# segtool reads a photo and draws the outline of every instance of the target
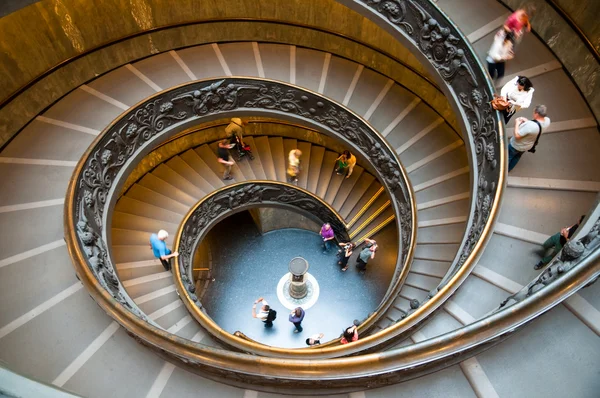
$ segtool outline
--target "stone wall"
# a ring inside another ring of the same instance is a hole
[[[277,208],[270,208],[264,207],[262,208],[254,208],[249,211],[261,234],[280,229],[293,228],[302,229],[319,233],[321,226],[312,220],[300,214],[288,210]]]

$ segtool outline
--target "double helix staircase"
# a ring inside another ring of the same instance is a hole
[[[76,279],[63,238],[63,198],[76,163],[99,133],[130,106],[159,91],[193,80],[226,75],[254,76],[286,81],[324,94],[365,118],[390,142],[406,169],[417,200],[418,218],[417,244],[412,268],[398,298],[378,323],[377,330],[384,329],[400,319],[413,298],[421,301],[437,286],[455,258],[469,214],[470,176],[467,155],[462,138],[430,107],[415,95],[386,77],[349,60],[315,50],[270,43],[237,42],[212,44],[163,53],[120,67],[72,91],[31,122],[0,152],[0,169],[3,176],[0,197],[0,229],[4,231],[0,246],[0,359],[17,372],[84,396],[198,396],[267,397],[272,395],[213,382],[176,367],[143,348],[98,307]],[[600,190],[600,141],[596,122],[579,92],[552,53],[534,34],[527,34],[519,46],[515,60],[507,64],[507,77],[517,74],[529,75],[536,89],[533,102],[547,105],[552,122],[535,154],[526,154],[510,175],[493,236],[472,273],[441,310],[409,338],[395,343],[390,349],[432,339],[482,319],[539,273],[532,268],[539,259],[537,251],[545,239],[589,211]],[[481,354],[440,371],[401,384],[352,393],[350,397],[406,396],[560,396],[591,397],[597,395],[600,342],[600,289],[597,284],[575,294],[511,338]],[[192,319],[177,296],[171,275],[152,256],[147,244],[148,234],[164,227],[173,237],[182,218],[199,198],[223,186],[213,144],[189,149],[161,163],[129,188],[116,205],[113,216],[112,251],[120,278],[132,298],[151,319],[171,334],[216,347],[221,346]],[[283,137],[251,135],[246,138],[254,149],[255,161],[240,161],[234,169],[234,182],[258,179],[284,181],[286,153],[297,145],[308,161],[298,184],[321,197],[350,220],[370,201],[369,209],[354,224],[358,239],[393,215],[374,176],[357,166],[351,180],[338,178],[330,172],[336,153],[322,146]],[[436,2],[464,32],[483,61],[493,35],[509,11],[495,1],[440,0]],[[326,386],[316,386],[308,394],[328,394]],[[516,116],[529,116],[526,110]]]

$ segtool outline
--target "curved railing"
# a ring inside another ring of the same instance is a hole
[[[127,119],[116,122],[96,141],[80,162],[69,188],[65,214],[67,227],[77,225],[77,233],[68,230],[67,242],[81,279],[104,309],[142,342],[186,367],[231,381],[233,373],[236,382],[284,388],[309,387],[316,380],[343,391],[395,382],[423,371],[426,366],[444,366],[492,343],[566,297],[590,277],[591,269],[576,267],[564,278],[535,294],[551,300],[542,304],[530,297],[512,307],[510,312],[504,311],[452,333],[406,348],[343,359],[319,360],[264,358],[205,347],[171,335],[140,318],[131,308],[132,304],[115,277],[107,248],[110,242],[104,227],[114,198],[115,185],[127,170],[129,161],[144,154],[156,140],[168,135],[169,126],[182,125],[184,119],[197,120],[202,115],[226,115],[243,105],[254,112],[269,110],[283,117],[297,117],[327,126],[327,131],[334,131],[353,144],[353,149],[370,161],[393,200],[394,208],[400,219],[403,239],[414,240],[414,228],[408,236],[403,229],[408,224],[414,224],[414,208],[403,206],[411,193],[404,190],[400,182],[405,176],[393,153],[378,136],[360,128],[356,116],[337,106],[326,106],[318,97],[300,96],[278,89],[282,84],[273,82],[263,86],[252,80],[224,79],[221,83],[217,82],[190,90],[189,85],[177,89],[179,95],[171,101],[164,101],[160,94],[126,115]],[[388,30],[396,37],[414,48],[440,78],[441,87],[453,101],[457,113],[461,115],[472,168],[474,191],[466,235],[451,269],[431,299],[406,318],[387,329],[345,347],[329,347],[312,350],[314,354],[336,356],[375,348],[415,326],[444,302],[467,276],[491,232],[504,182],[504,161],[503,133],[496,114],[489,104],[493,91],[486,74],[462,35],[435,6],[427,1],[377,0],[356,1],[340,0]],[[410,258],[410,246],[402,241],[402,259]],[[583,263],[596,258],[592,254]]]
[[[69,241],[70,250],[86,261],[88,270],[96,276],[102,288],[111,294],[116,301],[138,316],[144,316],[128,296],[115,273],[109,251],[110,243],[110,216],[123,180],[136,161],[147,153],[157,144],[190,124],[229,116],[236,112],[258,115],[272,115],[277,118],[294,120],[316,127],[321,131],[343,140],[353,153],[367,161],[388,193],[396,216],[396,223],[401,235],[400,250],[392,283],[378,308],[362,323],[367,327],[377,321],[391,303],[409,272],[416,232],[416,211],[412,192],[404,170],[400,164],[393,149],[361,118],[334,102],[320,95],[285,83],[251,78],[224,78],[206,80],[189,83],[156,95],[135,106],[110,125],[95,141],[76,168],[68,193],[66,216],[66,232],[74,238]]]
[[[222,329],[205,313],[202,305],[195,293],[195,285],[192,273],[194,255],[211,228],[230,215],[256,207],[278,207],[287,208],[306,216],[319,224],[330,223],[339,241],[346,242],[350,240],[344,219],[329,205],[316,195],[296,186],[282,182],[254,180],[225,186],[202,198],[197,204],[193,206],[184,218],[178,230],[174,243],[174,251],[179,252],[173,271],[176,289],[188,310],[203,328],[228,346],[265,355],[286,355],[290,349],[277,349],[244,339],[232,338],[240,334],[231,335]]]

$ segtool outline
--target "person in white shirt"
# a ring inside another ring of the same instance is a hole
[[[508,147],[508,171],[510,172],[516,165],[524,152],[529,151],[533,148],[538,136],[542,134],[542,130],[548,127],[551,121],[547,116],[547,109],[545,105],[537,105],[534,110],[532,120],[522,117],[516,118],[513,138],[510,139]]]
[[[508,123],[514,113],[521,109],[528,108],[530,105],[532,100],[534,89],[532,83],[527,77],[521,76],[517,76],[502,87],[501,92],[501,96],[507,100],[510,107],[502,111],[504,117],[505,123]]]
[[[501,29],[494,35],[494,40],[488,52],[488,55],[486,59],[488,66],[488,70],[492,79],[500,79],[504,76],[505,70],[505,63],[514,57],[514,34],[503,29]]]
[[[252,309],[252,317],[259,319],[265,323],[265,327],[273,327],[273,319],[269,319],[269,315],[272,311],[268,303],[265,299],[261,297],[254,302]],[[262,302],[261,310],[257,314],[256,307],[259,302]]]
[[[318,334],[315,334],[305,340],[306,344],[310,346],[317,345],[319,345],[321,340],[324,336],[323,332]]]

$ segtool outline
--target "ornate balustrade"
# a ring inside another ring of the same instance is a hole
[[[442,336],[407,347],[349,358],[307,360],[306,358],[328,358],[381,348],[391,339],[409,331],[438,308],[468,275],[492,231],[492,224],[497,214],[504,181],[505,153],[502,128],[497,115],[489,105],[493,90],[482,67],[461,33],[431,2],[423,0],[339,0],[383,27],[417,53],[439,78],[440,85],[461,117],[472,168],[473,191],[470,217],[467,224],[467,232],[451,269],[429,300],[392,327],[345,346],[290,351],[284,355],[295,359],[259,357],[203,346],[171,335],[142,319],[115,276],[108,249],[110,243],[106,231],[108,217],[118,183],[132,163],[177,127],[204,117],[231,115],[233,111],[250,112],[269,112],[282,118],[294,118],[320,127],[326,133],[339,135],[351,145],[353,150],[371,163],[390,196],[399,221],[402,238],[400,264],[410,259],[415,230],[415,210],[411,203],[405,175],[394,153],[377,134],[362,125],[359,117],[315,94],[280,83],[236,78],[193,83],[156,96],[133,109],[101,135],[82,159],[70,186],[65,215],[67,228],[76,226],[76,231],[67,230],[68,247],[75,261],[80,278],[103,308],[142,342],[181,366],[238,385],[254,384],[289,391],[311,387],[316,380],[337,392],[374,387],[414,377],[465,359],[513,333],[515,329],[547,310],[598,275],[597,250],[580,258],[580,263],[566,275],[504,311]]]
[[[228,78],[207,80],[190,83],[159,94],[137,105],[108,127],[95,141],[79,163],[69,188],[66,212],[68,243],[81,278],[84,273],[94,280],[92,290],[101,289],[136,316],[146,319],[126,293],[116,275],[109,251],[110,243],[110,216],[121,185],[135,163],[161,141],[167,139],[191,123],[230,116],[235,113],[266,115],[282,119],[289,119],[312,126],[325,133],[343,140],[357,156],[366,160],[384,186],[391,200],[401,238],[393,282],[379,307],[364,323],[364,328],[377,321],[391,303],[409,272],[416,232],[416,213],[412,192],[407,182],[406,174],[400,164],[393,149],[362,119],[339,105],[315,93],[280,82],[248,78]],[[112,316],[115,310],[108,305],[104,307]],[[304,355],[316,355],[312,352]]]
[[[217,326],[204,311],[201,303],[195,293],[195,285],[192,273],[193,259],[199,245],[211,228],[225,218],[238,212],[258,207],[282,207],[301,213],[319,224],[330,223],[339,241],[345,242],[350,240],[344,220],[334,209],[317,196],[303,189],[290,184],[271,181],[252,181],[229,185],[215,191],[203,198],[191,209],[183,220],[176,236],[174,250],[181,254],[175,259],[174,277],[177,290],[189,311],[200,324],[213,335],[229,346],[253,351],[273,354],[273,348],[256,343],[247,346]],[[281,350],[282,354],[290,350]]]

